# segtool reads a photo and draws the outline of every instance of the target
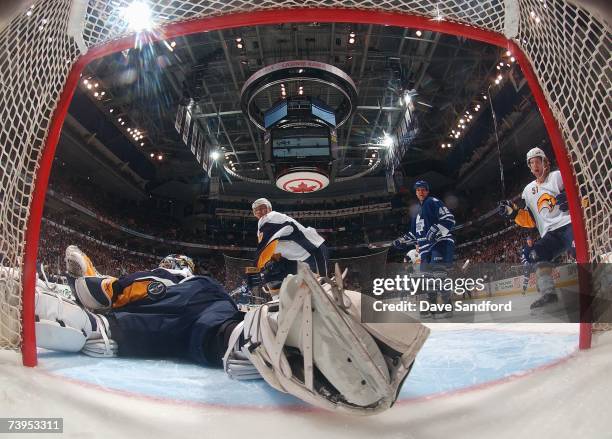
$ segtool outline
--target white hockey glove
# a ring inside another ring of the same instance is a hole
[[[425,237],[429,243],[435,244],[442,236],[442,231],[440,230],[440,226],[437,224],[432,224],[432,225],[427,232],[427,234]]]

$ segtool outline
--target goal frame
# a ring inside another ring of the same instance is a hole
[[[529,60],[516,42],[499,33],[456,22],[437,20],[422,16],[406,13],[336,8],[293,8],[245,12],[193,19],[161,26],[148,35],[151,43],[163,40],[202,32],[242,27],[283,23],[351,23],[385,25],[424,30],[464,37],[510,50],[522,71],[543,119],[560,170],[567,195],[575,242],[577,263],[584,264],[590,262],[585,222],[581,206],[577,180],[560,129]],[[64,120],[82,72],[91,61],[135,46],[136,35],[132,34],[91,48],[76,60],[68,76],[53,115],[35,176],[34,186],[27,224],[22,276],[22,360],[24,365],[32,367],[37,364],[35,329],[35,300],[36,266],[41,221],[49,178],[57,145]],[[588,349],[591,344],[591,327],[588,316],[588,297],[581,295],[581,321],[580,326],[579,349]],[[584,274],[580,278],[581,285],[589,281]]]

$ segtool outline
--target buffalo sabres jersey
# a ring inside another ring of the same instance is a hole
[[[290,260],[304,261],[309,258],[314,250],[322,245],[324,240],[313,227],[305,227],[295,220],[287,215],[274,211],[272,211],[258,220],[258,246],[257,251],[258,257],[263,264],[272,254],[279,253],[284,257]],[[261,258],[264,254],[269,256]]]
[[[562,212],[557,205],[556,198],[564,188],[560,171],[557,170],[549,173],[545,181],[539,185],[535,180],[527,185],[523,191],[522,197],[527,207],[533,216],[541,238],[549,231],[555,230],[570,223],[571,220],[569,212]]]
[[[411,232],[417,237],[417,241],[419,252],[421,256],[430,252],[432,246],[438,242],[446,240],[454,242],[451,230],[455,224],[455,220],[453,215],[442,201],[434,197],[428,196],[423,202],[417,215],[413,218],[411,226]],[[437,238],[436,242],[431,242],[427,240],[427,234],[432,225],[437,225],[442,235]]]

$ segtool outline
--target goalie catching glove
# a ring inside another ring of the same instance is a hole
[[[231,376],[250,375],[249,371],[233,373],[231,361],[238,353],[247,357],[268,384],[280,391],[289,393],[315,406],[335,411],[363,415],[378,413],[392,406],[396,400],[400,389],[411,368],[417,354],[427,338],[429,330],[418,322],[405,324],[373,324],[361,323],[361,300],[370,299],[356,292],[343,290],[340,272],[336,270],[335,282],[320,285],[306,263],[298,263],[297,275],[288,275],[282,283],[278,301],[271,302],[250,311],[245,318],[243,331],[244,343],[239,349],[236,343],[239,335],[233,336],[224,360],[225,368]]]

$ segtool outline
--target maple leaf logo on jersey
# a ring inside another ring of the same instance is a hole
[[[541,213],[543,209],[547,209],[550,213],[554,208],[557,203],[555,197],[547,193],[543,193],[538,199],[537,204],[538,213]]]

